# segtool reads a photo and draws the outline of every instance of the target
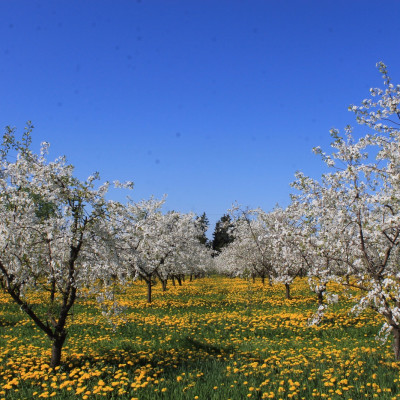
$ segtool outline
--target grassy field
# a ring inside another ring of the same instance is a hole
[[[394,363],[390,343],[382,344],[374,340],[382,321],[373,314],[365,314],[356,318],[347,314],[352,303],[343,299],[331,309],[319,327],[308,327],[306,322],[317,308],[316,296],[309,291],[306,280],[295,282],[292,290],[293,300],[284,299],[284,286],[263,287],[261,283],[251,284],[245,280],[214,277],[184,283],[182,287],[171,287],[163,294],[159,284],[155,287],[153,304],[147,305],[145,301],[145,286],[138,283],[121,295],[121,301],[126,308],[123,318],[110,325],[102,316],[94,300],[80,301],[75,307],[73,317],[70,322],[70,333],[64,348],[62,365],[56,372],[49,370],[50,343],[43,335],[4,294],[0,293],[0,399],[27,399],[38,398],[69,399],[233,399],[360,399],[364,398],[400,399],[399,380],[399,365]]]

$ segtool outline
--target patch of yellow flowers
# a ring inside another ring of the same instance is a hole
[[[63,365],[52,371],[47,364],[50,358],[49,343],[40,331],[16,309],[4,293],[0,293],[0,321],[5,321],[12,316],[17,322],[2,327],[0,354],[0,399],[18,398],[18,393],[27,391],[35,398],[109,398],[111,393],[124,399],[141,399],[142,394],[151,390],[155,397],[162,396],[167,399],[172,387],[179,387],[183,398],[206,398],[202,385],[206,385],[201,362],[213,360],[224,364],[224,375],[209,386],[214,393],[223,390],[240,390],[246,398],[279,399],[328,399],[351,398],[346,394],[358,392],[359,398],[383,398],[400,399],[398,391],[399,377],[384,388],[379,382],[379,374],[370,370],[389,369],[398,375],[398,364],[393,362],[389,345],[382,346],[368,337],[363,339],[350,333],[343,340],[324,334],[338,330],[351,329],[353,333],[362,328],[378,329],[382,321],[367,313],[356,318],[348,314],[348,300],[342,299],[344,305],[328,312],[322,326],[310,327],[307,322],[316,308],[316,296],[307,289],[307,281],[299,279],[292,285],[293,300],[285,300],[283,286],[254,284],[245,280],[214,277],[187,282],[182,286],[171,287],[165,293],[156,285],[153,304],[149,305],[145,302],[145,286],[137,282],[119,293],[119,302],[127,309],[123,316],[115,319],[113,328],[101,317],[92,298],[79,302],[80,311],[71,318],[69,328],[70,334],[63,351]],[[378,353],[383,355],[379,365],[366,365],[370,357],[377,357]],[[123,334],[127,326],[133,327],[136,335]],[[172,380],[165,371],[177,371]],[[183,364],[190,366],[184,373],[179,367]],[[188,340],[191,346],[182,346],[182,340]],[[93,335],[93,327],[97,327],[99,334]],[[29,340],[24,336],[29,331]]]

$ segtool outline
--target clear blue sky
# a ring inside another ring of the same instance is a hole
[[[330,141],[329,128],[340,128],[355,120],[346,107],[368,96],[370,86],[381,86],[381,79],[374,64],[381,60],[387,64],[395,83],[400,83],[400,2],[356,1],[332,1],[140,0],[91,0],[69,1],[0,0],[0,126],[12,125],[22,131],[26,120],[31,120],[35,126],[34,137],[35,146],[45,140],[51,143],[51,158],[64,153],[75,167],[77,175],[83,178],[98,170],[103,180],[134,180],[135,188],[131,195],[135,200],[168,194],[166,209],[208,214],[212,226],[235,200],[246,206],[270,209],[277,203],[286,206],[289,201],[290,185],[297,169],[315,177],[321,174],[322,162],[310,152],[317,144],[328,150]],[[126,193],[113,192],[111,197],[122,200]]]

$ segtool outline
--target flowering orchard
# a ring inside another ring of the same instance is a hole
[[[236,237],[235,244],[226,247],[218,263],[221,270],[228,270],[233,274],[249,272],[253,274],[257,272],[256,266],[268,272],[270,278],[278,282],[283,282],[288,287],[297,275],[307,275],[312,289],[317,293],[320,305],[313,319],[316,324],[322,318],[328,303],[337,300],[337,295],[326,290],[328,281],[334,281],[351,296],[354,287],[364,293],[352,308],[355,313],[370,309],[385,319],[379,336],[384,340],[391,334],[395,361],[400,359],[400,271],[399,267],[400,215],[400,85],[393,86],[384,63],[377,63],[384,80],[384,89],[370,89],[371,98],[364,100],[360,106],[352,105],[349,110],[355,113],[357,122],[366,133],[354,136],[352,127],[346,126],[343,137],[337,129],[331,129],[333,154],[327,154],[317,147],[315,151],[333,172],[323,174],[320,180],[312,179],[299,172],[292,185],[296,190],[292,197],[292,202],[285,210],[278,208],[269,213],[259,210],[237,212],[237,207],[232,210],[237,219],[233,233]],[[246,256],[243,263],[237,242],[256,256],[253,260]]]
[[[313,150],[320,156],[330,171],[317,180],[298,173],[292,185],[294,189],[290,205],[285,209],[277,207],[270,212],[259,210],[242,210],[237,204],[231,209],[233,242],[214,254],[199,239],[204,232],[196,215],[162,211],[163,200],[149,199],[136,203],[128,199],[127,204],[105,199],[109,184],[96,185],[99,178],[96,174],[83,181],[74,176],[74,169],[63,157],[47,161],[48,143],[43,143],[39,155],[31,150],[31,124],[18,141],[13,129],[7,128],[0,151],[0,281],[4,314],[0,321],[5,326],[21,325],[33,332],[40,332],[50,347],[48,365],[40,358],[15,375],[3,369],[4,394],[12,394],[23,376],[28,379],[40,364],[48,374],[60,370],[63,350],[68,348],[65,357],[72,366],[70,347],[76,323],[83,314],[87,320],[96,321],[106,318],[113,329],[132,329],[136,322],[132,313],[132,290],[143,282],[146,288],[145,300],[136,300],[150,325],[152,320],[153,289],[158,282],[165,299],[172,293],[184,294],[184,277],[202,277],[213,272],[248,279],[246,294],[248,298],[245,309],[226,301],[225,293],[232,293],[231,289],[216,290],[215,298],[232,313],[237,308],[246,315],[252,313],[254,291],[249,280],[260,277],[264,286],[259,293],[268,295],[283,284],[287,300],[282,300],[287,313],[294,300],[307,303],[311,292],[313,307],[298,317],[306,324],[300,334],[307,335],[315,324],[322,324],[324,332],[330,332],[342,317],[339,311],[345,306],[353,311],[353,318],[376,317],[365,325],[356,323],[353,328],[369,326],[362,337],[367,343],[377,335],[384,342],[391,336],[393,360],[400,361],[400,107],[400,85],[393,86],[384,63],[377,63],[384,80],[384,89],[371,89],[369,98],[348,108],[355,114],[358,127],[356,135],[349,125],[342,136],[336,128],[331,131],[333,152],[329,154],[317,147]],[[318,387],[310,394],[307,385],[291,377],[290,387],[275,387],[268,376],[289,362],[279,354],[279,365],[265,362],[271,359],[257,347],[249,359],[258,371],[262,358],[264,385],[255,381],[246,397],[279,397],[308,396],[332,397],[350,393],[357,399],[362,392],[367,396],[371,393],[350,382],[351,374],[337,378],[330,373],[327,392]],[[101,377],[99,382],[86,385],[81,379],[74,389],[76,394],[108,396],[121,381],[105,382],[106,374],[92,372],[91,365],[100,360],[108,374],[115,367],[113,357],[102,359],[79,334],[82,357],[88,357],[77,373],[88,378]],[[237,338],[230,335],[232,348],[227,359],[227,343],[221,348],[208,338],[198,342],[194,331],[185,340],[200,351],[195,355],[202,362],[235,359],[235,339],[262,344],[266,336]],[[130,345],[126,359],[118,359],[119,365],[136,365],[135,372],[127,377],[122,372],[118,377],[137,388],[136,376],[143,389],[165,372],[164,368],[154,369],[150,358],[145,356],[152,374],[140,367],[140,356],[130,354],[143,351]],[[211,325],[202,316],[201,299],[198,305],[186,318],[206,333]],[[20,363],[9,348],[1,357],[6,366]],[[293,288],[306,281],[310,291],[296,298]],[[306,351],[299,372],[304,372],[313,359]],[[385,389],[388,396],[398,392],[395,377]],[[21,322],[16,312],[7,312],[14,303],[28,319]],[[257,332],[263,321],[260,314],[250,325],[252,332]],[[226,376],[249,372],[232,364]],[[58,392],[45,391],[35,393],[41,397],[58,396]],[[191,365],[193,355],[188,353],[181,365]],[[128,189],[133,186],[130,182],[122,184],[116,181],[115,186]],[[158,333],[160,341],[149,342],[161,344],[170,336]],[[280,336],[278,324],[268,334]],[[185,390],[195,387],[193,374]],[[183,304],[177,299],[164,310],[167,314],[174,304]],[[19,340],[11,328],[10,343]],[[103,331],[90,339],[102,341]],[[213,357],[200,358],[201,349]],[[162,395],[169,387],[155,387]],[[316,377],[315,372],[307,372],[309,381]],[[58,375],[50,379],[59,388]],[[226,337],[231,328],[227,324],[223,329]],[[276,351],[285,353],[285,349],[274,344]],[[141,341],[141,334],[134,328],[137,341]],[[377,358],[376,363],[387,363],[386,358]],[[283,326],[295,329],[283,318]],[[202,286],[199,282],[191,282],[190,287]],[[188,303],[197,301],[192,292]],[[121,394],[132,393],[121,386]],[[187,378],[175,377],[179,383]],[[142,335],[148,327],[143,323]],[[359,368],[365,364],[359,359]],[[381,330],[375,331],[376,322]]]
[[[0,202],[0,282],[3,289],[33,321],[52,343],[50,366],[54,368],[60,364],[62,349],[68,333],[67,323],[72,314],[75,301],[88,289],[103,304],[114,297],[115,284],[130,281],[139,275],[147,281],[150,289],[153,283],[153,277],[158,276],[164,283],[171,274],[183,274],[194,269],[204,269],[208,261],[206,248],[199,250],[197,237],[201,234],[192,215],[184,215],[175,212],[164,215],[159,210],[161,203],[154,200],[134,205],[129,202],[126,206],[105,199],[109,185],[108,181],[96,189],[95,184],[97,176],[90,176],[85,182],[73,177],[73,167],[67,164],[65,158],[59,158],[52,162],[46,160],[48,144],[43,142],[40,155],[35,154],[30,150],[32,126],[28,126],[21,141],[17,140],[12,129],[7,128],[1,149]],[[41,308],[37,307],[27,294],[32,292],[39,292],[41,297]],[[105,312],[111,314],[119,308],[113,302]],[[132,184],[115,182],[116,186],[130,188]],[[196,254],[188,263],[188,254]],[[16,161],[11,161],[16,152]],[[147,300],[151,301],[150,291]]]

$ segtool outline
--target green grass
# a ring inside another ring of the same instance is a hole
[[[75,306],[63,355],[63,363],[59,371],[48,370],[50,342],[5,295],[0,295],[0,399],[27,399],[52,397],[56,399],[174,399],[230,399],[234,400],[270,398],[283,399],[400,399],[399,380],[399,365],[393,361],[390,343],[382,344],[374,339],[383,320],[370,312],[356,318],[347,314],[352,303],[345,299],[331,309],[319,327],[308,327],[307,320],[317,308],[316,298],[308,289],[305,281],[298,280],[292,289],[293,300],[285,300],[283,286],[264,287],[259,283],[252,285],[240,279],[232,280],[215,277],[184,283],[182,287],[171,287],[163,294],[157,285],[154,295],[154,303],[149,306],[145,303],[145,287],[137,283],[120,295],[126,310],[121,319],[109,325],[92,301],[81,301]]]

